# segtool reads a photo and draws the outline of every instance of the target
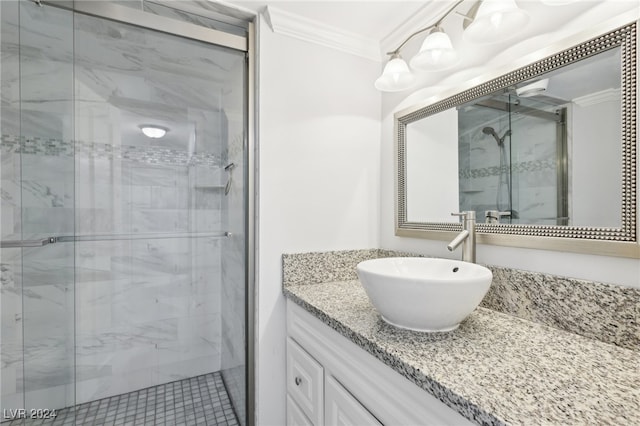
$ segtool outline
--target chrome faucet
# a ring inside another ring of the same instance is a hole
[[[511,211],[488,210],[487,210],[485,212],[485,223],[492,224],[499,224],[500,222],[500,218],[505,217],[511,217],[512,214]]]
[[[452,213],[452,216],[458,216],[462,217],[462,230],[447,247],[449,251],[454,251],[462,243],[462,261],[475,263],[476,259],[476,240],[475,235],[476,215],[475,211],[465,211],[460,213]]]

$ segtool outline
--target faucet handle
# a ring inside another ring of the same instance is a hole
[[[451,213],[452,216],[458,216],[463,218],[463,220],[468,220],[472,219],[475,220],[476,218],[476,212],[474,211],[462,211],[464,212],[455,213]]]

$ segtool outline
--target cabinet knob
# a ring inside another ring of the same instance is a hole
[[[302,379],[299,377],[295,377],[294,381],[296,385],[297,386],[298,386],[302,383]]]

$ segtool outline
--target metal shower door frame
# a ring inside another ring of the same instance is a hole
[[[225,47],[244,52],[249,52],[248,37],[240,36],[158,15],[128,7],[109,3],[105,1],[94,1],[82,0],[78,1],[66,0],[32,0],[39,5],[47,5],[70,10],[87,15],[110,20],[194,40]]]
[[[185,22],[139,10],[102,1],[79,0],[29,0],[38,6],[46,5],[134,26],[244,52],[246,60],[245,99],[245,122],[244,129],[247,167],[245,176],[246,182],[245,197],[246,215],[245,236],[246,258],[245,271],[246,339],[245,343],[246,353],[246,412],[247,424],[251,426],[255,424],[255,379],[256,317],[255,313],[257,293],[255,286],[256,242],[256,176],[255,171],[256,151],[256,129],[257,63],[256,30],[257,14],[241,11],[234,11],[235,17],[230,17],[234,22],[243,21],[247,23],[247,33],[245,37]],[[41,239],[5,242],[2,247],[39,247],[57,242],[54,236]],[[234,10],[224,5],[218,5],[222,13]],[[216,12],[217,17],[222,15]]]

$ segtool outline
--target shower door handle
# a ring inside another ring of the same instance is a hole
[[[49,244],[58,243],[93,241],[139,240],[150,239],[181,238],[218,238],[225,237],[229,238],[234,235],[230,232],[212,232],[190,233],[183,233],[150,234],[96,235],[53,236],[35,240],[20,240],[0,241],[0,248],[14,248],[41,247]]]
[[[41,247],[53,243],[56,241],[55,237],[46,237],[46,238],[35,240],[25,240],[3,241],[0,242],[0,248],[16,248],[37,247]]]

